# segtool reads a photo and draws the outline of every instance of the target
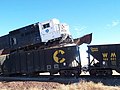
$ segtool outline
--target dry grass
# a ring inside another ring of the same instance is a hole
[[[88,82],[82,81],[80,82],[75,84],[69,85],[60,85],[60,88],[55,90],[120,90],[120,87],[115,86],[117,87],[110,86],[106,86],[101,83],[97,83],[97,84],[92,82]]]
[[[89,82],[81,81],[78,83],[76,83],[68,85],[61,84],[52,82],[12,82],[4,83],[0,82],[0,90],[120,90],[120,87],[116,86],[115,87],[111,86],[106,86],[101,83],[97,83],[97,84],[93,82]]]

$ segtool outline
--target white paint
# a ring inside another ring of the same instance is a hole
[[[39,24],[40,35],[42,40],[42,42],[47,42],[47,41],[61,37],[62,37],[62,33],[63,34],[67,35],[65,34],[70,35],[69,28],[69,26],[68,25],[64,23],[60,23],[58,19],[53,19],[51,20],[50,20],[40,23]]]

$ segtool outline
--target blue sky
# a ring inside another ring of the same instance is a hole
[[[54,18],[58,18],[61,22],[65,22],[69,24],[70,28],[70,30],[74,38],[77,37],[79,37],[92,32],[93,33],[93,37],[92,44],[96,44],[113,43],[119,43],[120,41],[119,37],[120,31],[119,33],[120,27],[120,0],[52,0],[48,1],[44,0],[18,0],[10,0],[12,1],[5,0],[1,0],[0,5],[0,35],[2,35],[6,34],[10,31],[24,26],[27,25],[41,21],[50,20],[48,19]]]
[[[7,34],[9,31],[25,26],[30,24],[47,20],[54,18],[58,18],[61,22],[66,22],[70,27],[70,31],[75,39],[75,37],[80,37],[84,35],[89,33],[93,33],[93,39],[91,44],[101,44],[112,43],[120,43],[120,38],[119,40],[120,34],[120,0],[9,0],[11,1],[5,0],[1,0],[0,3],[0,36],[3,35]],[[83,51],[85,51],[84,47],[86,47],[86,45],[81,46]]]

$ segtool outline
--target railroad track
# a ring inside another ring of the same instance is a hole
[[[32,81],[47,82],[55,82],[67,84],[70,83],[68,84],[73,83],[77,83],[81,81],[88,81],[86,82],[92,81],[96,83],[100,82],[104,84],[110,85],[114,85],[112,86],[116,85],[120,85],[120,76],[115,75],[113,76],[108,76],[110,77],[106,76],[98,76],[94,77],[96,76],[83,75],[77,78],[75,77],[63,77],[58,75],[52,76],[47,75],[43,75],[41,76],[19,76],[15,77],[17,76],[12,77],[14,76],[10,77],[0,76],[0,81],[3,82],[19,81]]]
[[[67,84],[70,83],[74,83],[79,82],[79,79],[75,77],[69,77],[65,78],[67,77],[62,77],[58,75],[54,76],[44,75],[40,76],[24,76],[10,77],[0,76],[0,81],[5,82],[18,81],[33,81],[46,82],[55,82]]]

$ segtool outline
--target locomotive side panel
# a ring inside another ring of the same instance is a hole
[[[40,34],[38,24],[33,24],[28,26],[12,31],[9,33],[10,39],[10,43],[11,49],[15,49],[27,46],[39,43],[41,42]]]

